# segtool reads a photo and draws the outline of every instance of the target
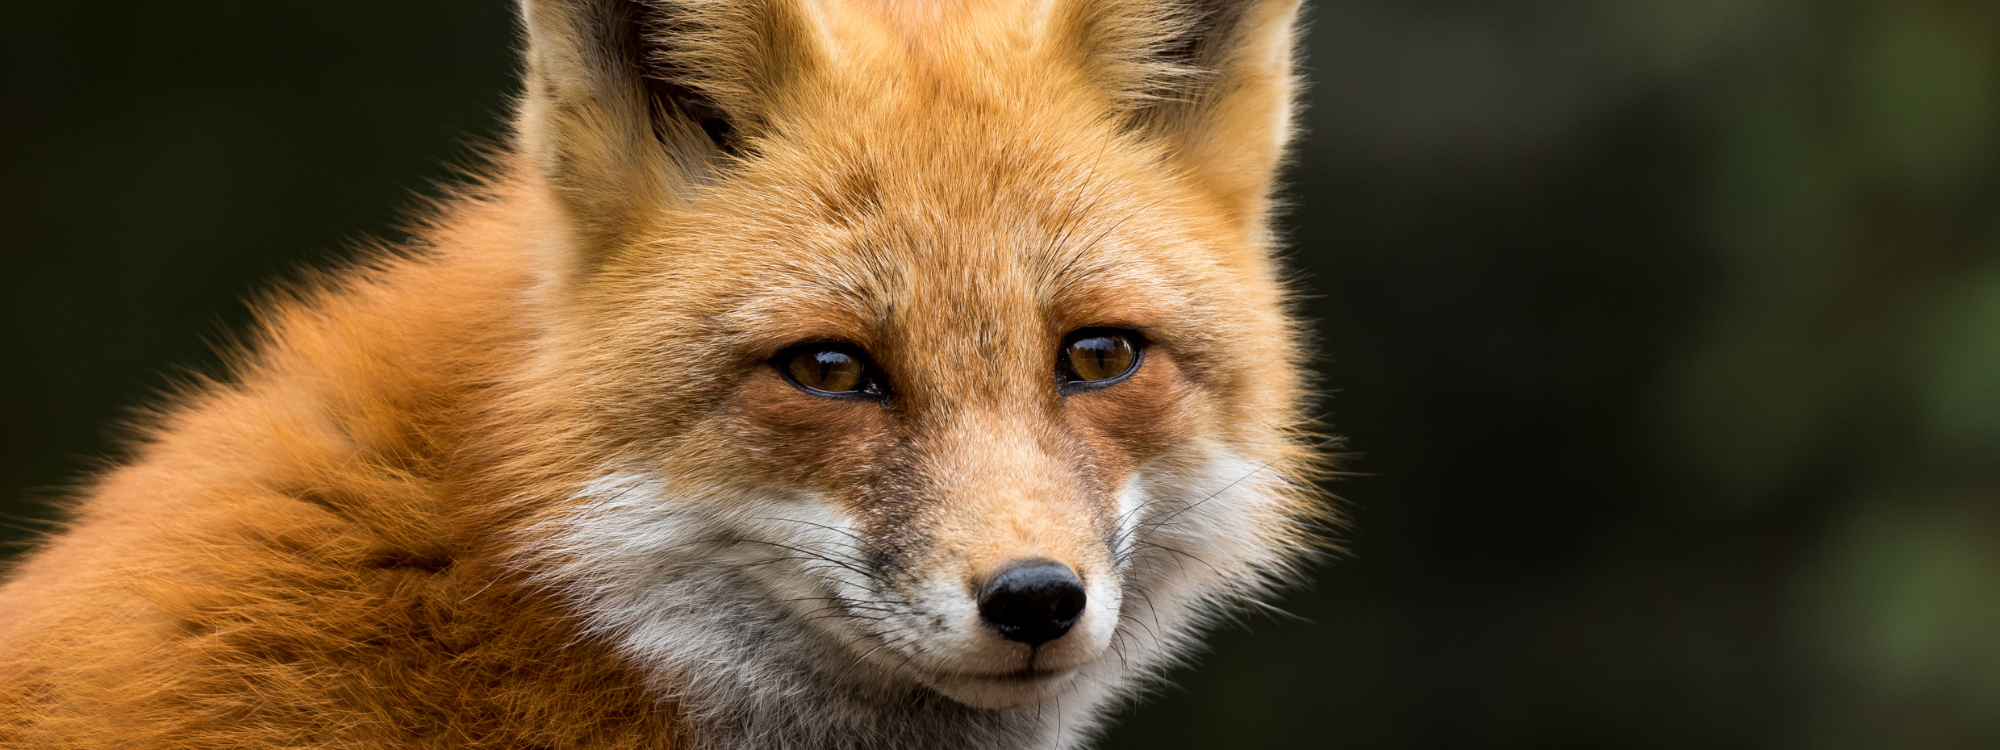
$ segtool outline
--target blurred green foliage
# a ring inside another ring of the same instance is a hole
[[[1310,622],[1253,617],[1110,734],[1109,747],[1629,747],[1972,748],[2000,746],[2000,5],[1987,0],[1319,0],[1311,12],[1309,131],[1293,173],[1292,249],[1318,321],[1331,422],[1353,438],[1359,477],[1339,484],[1358,529],[1312,588],[1278,603]],[[245,296],[298,265],[330,263],[353,236],[394,233],[395,212],[499,126],[512,84],[510,7],[500,2],[277,4],[216,0],[194,5],[12,3],[0,43],[10,102],[0,109],[0,213],[10,231],[0,267],[5,412],[0,484],[23,527],[50,516],[43,502],[113,446],[104,427],[185,368],[213,368],[204,340],[242,329]]]

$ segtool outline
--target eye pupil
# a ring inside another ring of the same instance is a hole
[[[1099,382],[1113,380],[1124,376],[1135,367],[1138,357],[1138,348],[1133,336],[1123,332],[1105,332],[1074,339],[1066,348],[1065,355],[1069,370],[1075,375],[1075,382]]]

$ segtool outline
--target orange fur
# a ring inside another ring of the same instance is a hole
[[[1213,562],[1246,587],[1286,574],[1311,542],[1305,525],[1324,512],[1305,488],[1314,457],[1301,440],[1300,352],[1266,237],[1271,183],[1289,128],[1292,1],[1218,3],[1212,8],[1144,2],[983,3],[527,0],[529,74],[515,142],[485,180],[434,211],[421,252],[388,253],[264,306],[260,332],[223,381],[191,389],[149,422],[132,458],[84,491],[65,528],[17,567],[0,593],[0,743],[10,747],[679,747],[706,741],[680,690],[586,620],[569,569],[589,562],[553,530],[574,529],[591,482],[635,461],[673,486],[751,494],[810,493],[871,539],[923,535],[911,562],[979,583],[1010,559],[1055,558],[1091,580],[1140,576],[1118,552],[1119,492],[1144,470],[1187,473],[1198,450],[1216,449],[1270,477],[1243,553]],[[896,382],[893,402],[838,401],[804,394],[763,363],[786,345],[821,339],[860,345]],[[1142,370],[1116,387],[1062,396],[1051,385],[1050,366],[1066,332],[1099,325],[1142,330],[1149,346]],[[729,114],[733,155],[720,150],[661,90]],[[643,80],[592,58],[620,48],[656,70]],[[1057,643],[1026,663],[1100,658]]]

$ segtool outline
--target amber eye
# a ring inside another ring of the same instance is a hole
[[[1123,379],[1136,370],[1141,359],[1142,345],[1136,333],[1128,330],[1101,328],[1090,328],[1074,332],[1067,338],[1060,356],[1059,371],[1066,381],[1065,385],[1088,387],[1109,385]]]
[[[773,365],[793,384],[816,395],[843,397],[882,396],[880,384],[865,356],[858,348],[839,343],[807,343],[786,349],[774,358]]]

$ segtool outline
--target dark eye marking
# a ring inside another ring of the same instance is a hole
[[[886,396],[884,380],[860,347],[838,342],[807,342],[793,345],[779,352],[771,361],[771,365],[791,384],[808,394],[829,398],[859,398],[880,399]]]
[[[1136,331],[1118,328],[1094,327],[1073,331],[1066,337],[1057,357],[1057,378],[1059,387],[1065,394],[1110,386],[1129,378],[1143,363],[1145,344]]]

